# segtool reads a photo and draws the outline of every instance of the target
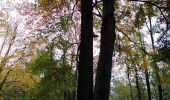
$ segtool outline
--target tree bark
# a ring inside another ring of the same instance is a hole
[[[127,76],[129,84],[130,92],[131,92],[131,96],[132,100],[133,100],[133,94],[131,82],[130,77],[130,68],[128,64],[126,64],[127,68]]]
[[[148,70],[148,66],[143,66],[147,68],[143,68],[146,69],[144,71],[146,80],[147,92],[148,96],[148,100],[151,100],[151,93],[150,86],[149,77]],[[142,48],[145,50],[146,50],[145,43],[144,44],[143,36],[142,38],[140,33],[139,35],[140,43]],[[142,51],[143,64],[144,62],[145,64],[146,58],[146,53]]]
[[[71,100],[71,95],[70,91],[65,91],[64,94],[64,100]]]
[[[115,34],[115,26],[114,9],[114,1],[116,0],[103,0],[103,12],[102,25],[101,32],[100,49],[99,60],[97,70],[95,86],[94,91],[94,100],[109,100],[110,86],[111,73],[112,65],[112,59],[114,47],[115,39],[116,35]]]
[[[148,100],[151,100],[151,92],[150,87],[149,76],[147,68],[145,71],[146,82],[147,88]]]
[[[153,66],[154,69],[156,74],[157,84],[158,84],[157,87],[158,85],[158,90],[159,100],[163,100],[162,93],[162,89],[161,82],[160,78],[159,69],[158,65],[157,65],[155,60],[153,60],[154,65]],[[151,39],[152,47],[153,52],[155,52],[155,49],[154,40],[152,28],[151,18],[149,15],[148,19],[149,18],[150,27],[150,31],[149,29]]]
[[[93,100],[93,24],[92,7],[92,0],[81,0],[81,34],[80,51],[79,59],[78,70],[78,83],[77,96],[77,100]]]
[[[136,87],[138,96],[137,95],[138,99],[136,100],[142,100],[141,97],[141,93],[139,84],[138,71],[136,66],[134,66],[135,68],[135,75],[136,81],[135,79],[136,83]]]
[[[167,18],[168,22],[166,22],[167,28],[168,31],[170,27],[169,25],[170,21],[170,8],[167,12],[168,14]],[[170,0],[166,0],[167,2],[167,7],[170,7]]]

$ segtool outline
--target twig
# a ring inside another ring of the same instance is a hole
[[[124,35],[128,40],[134,44],[136,45],[134,46],[136,46],[140,49],[145,53],[148,55],[150,55],[146,50],[138,45],[136,44],[139,44],[135,42],[128,37],[126,33],[121,30],[116,26],[116,29]]]

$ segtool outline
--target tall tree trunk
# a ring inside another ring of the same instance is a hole
[[[99,59],[97,70],[95,86],[94,91],[94,100],[109,100],[110,86],[111,75],[112,63],[112,59],[114,47],[115,37],[115,26],[114,9],[114,1],[116,0],[103,0],[103,17],[102,22],[101,35],[101,39]]]
[[[71,100],[71,95],[70,91],[65,91],[64,94],[64,100]]]
[[[74,89],[71,94],[71,99],[69,100],[76,100],[76,91]]]
[[[126,64],[127,68],[127,76],[129,84],[130,92],[131,92],[131,96],[132,100],[133,100],[133,94],[132,87],[130,79],[130,68],[128,64]]]
[[[140,88],[138,75],[138,71],[136,66],[134,66],[135,68],[135,77],[136,81],[135,79],[136,84],[137,94],[138,96],[137,97],[138,99],[136,100],[142,100],[141,97],[141,93]]]
[[[151,95],[150,84],[149,80],[148,67],[146,64],[144,67],[145,70],[144,71],[146,80],[147,92],[148,96],[148,100],[151,100]],[[142,36],[141,35],[140,33],[139,35],[140,43],[142,48],[145,50],[146,50],[144,41]],[[143,64],[146,63],[146,53],[142,51]]]
[[[167,30],[169,30],[170,26],[169,27],[170,22],[169,24],[170,20],[170,8],[167,12],[168,14],[167,18],[168,22],[166,23],[167,25]],[[167,2],[167,7],[170,7],[170,0],[166,0]]]
[[[93,100],[93,24],[92,7],[92,0],[81,0],[81,35],[80,52],[79,58],[78,71],[78,85],[77,96],[77,100]]]
[[[156,65],[156,61],[153,60],[153,66],[156,76],[158,86],[158,90],[159,100],[163,100],[162,93],[162,89],[160,77],[159,72],[159,68],[157,64]],[[154,40],[152,28],[151,17],[149,16],[150,30],[149,29],[151,40],[153,52],[155,52],[155,49]]]
[[[151,100],[151,94],[150,85],[149,78],[148,69],[146,69],[145,72],[146,82],[147,88],[148,100]]]

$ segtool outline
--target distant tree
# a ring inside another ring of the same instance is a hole
[[[38,52],[37,56],[33,59],[31,61],[27,66],[32,72],[34,74],[38,75],[40,78],[40,80],[30,91],[27,98],[32,100],[43,99],[54,99],[65,100],[67,99],[72,100],[73,96],[72,95],[75,90],[75,77],[73,72],[72,74],[72,68],[68,62],[65,54],[64,53],[60,60],[55,60],[54,54],[55,46],[54,44],[49,44],[45,50],[38,51]]]
[[[1,11],[0,12],[0,29],[1,27],[0,36],[1,40],[0,53],[0,99],[5,99],[24,98],[25,95],[33,85],[37,82],[38,78],[35,76],[31,75],[30,71],[28,71],[25,67],[25,61],[23,60],[26,56],[25,53],[26,50],[25,45],[24,43],[17,42],[19,41],[23,41],[23,38],[18,38],[20,37],[22,33],[20,33],[19,28],[19,24],[20,24],[18,20],[14,23],[11,21],[9,16],[7,15],[9,14],[8,11],[3,11],[5,10]]]

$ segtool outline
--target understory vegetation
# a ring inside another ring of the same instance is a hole
[[[0,0],[0,100],[169,100],[170,98],[170,0]]]

